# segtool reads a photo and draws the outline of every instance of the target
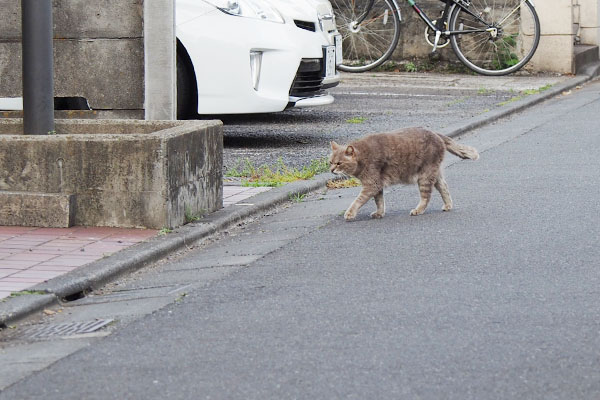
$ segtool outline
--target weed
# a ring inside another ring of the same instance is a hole
[[[202,219],[205,214],[206,214],[206,210],[203,209],[199,211],[201,212],[196,213],[192,213],[191,209],[188,207],[186,207],[185,212],[185,222],[188,223],[196,222]]]
[[[242,183],[243,186],[256,187],[264,186],[271,187],[276,187],[291,182],[299,180],[307,180],[318,174],[328,171],[328,163],[326,158],[312,160],[310,164],[301,168],[296,168],[287,166],[280,157],[276,164],[271,166],[265,165],[256,167],[247,159],[242,162],[242,167],[236,166],[226,173],[226,176],[243,178]]]
[[[480,95],[486,95],[494,93],[494,91],[490,89],[484,88],[483,87],[479,89],[477,93]]]
[[[417,72],[417,67],[413,62],[409,62],[404,65],[405,72]]]
[[[356,178],[352,177],[352,178],[341,180],[331,180],[327,182],[327,187],[330,189],[335,189],[348,188],[361,186],[361,181]]]
[[[519,95],[513,97],[503,102],[496,104],[499,106],[503,106],[510,103],[523,99],[526,96],[532,95],[539,94],[551,88],[552,87],[551,83],[541,87],[537,89],[528,89],[521,91]],[[514,93],[514,90],[511,89],[510,93]]]
[[[173,230],[165,227],[161,229],[158,233],[158,235],[165,235],[173,232]]]
[[[374,71],[379,72],[399,72],[399,69],[400,65],[394,61],[387,61],[382,64],[374,69]]]
[[[346,120],[347,123],[356,124],[360,124],[366,121],[368,119],[364,117],[356,117]]]
[[[289,195],[290,200],[294,202],[299,203],[303,202],[306,197],[306,194],[296,193],[294,193]]]
[[[451,102],[448,103],[447,106],[450,107],[454,105],[457,105],[466,102],[466,99],[467,101],[468,97],[461,97],[456,99]]]
[[[56,130],[51,130],[50,132],[49,130],[47,134],[50,135],[55,135],[57,134]]]
[[[13,292],[10,295],[10,297],[18,297],[26,295],[44,295],[48,293],[44,291],[33,291],[23,290],[25,291]]]

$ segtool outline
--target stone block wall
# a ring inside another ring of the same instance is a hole
[[[144,119],[145,88],[144,41],[144,0],[53,0],[54,44],[55,86],[55,97],[85,97],[92,109],[96,110],[95,116],[105,110],[119,116]],[[21,51],[21,23],[20,0],[0,0],[0,84],[0,97],[22,97]]]
[[[541,40],[535,55],[528,65],[532,70],[565,73],[574,73],[574,52],[573,45],[577,32],[574,28],[574,17],[573,2],[580,3],[581,27],[582,43],[591,44],[597,44],[600,39],[600,9],[598,0],[538,0],[534,2],[541,24]],[[391,59],[398,61],[408,60],[413,57],[421,58],[428,57],[432,49],[424,40],[426,26],[418,16],[404,0],[398,0],[402,16],[400,41]],[[438,0],[420,0],[416,3],[433,19],[441,14],[444,4]],[[458,61],[449,45],[447,47],[438,51],[440,57],[444,60]]]
[[[543,1],[535,1],[536,10],[540,19],[541,29],[541,36],[540,43],[536,52],[530,63],[535,70],[556,72],[563,73],[575,73],[574,52],[574,45],[575,37],[572,0],[545,0]]]
[[[579,23],[579,36],[582,44],[595,45],[600,45],[600,7],[597,0],[578,0],[579,10],[578,14],[579,18],[577,22]]]
[[[43,226],[67,226],[73,225],[160,228],[182,226],[187,220],[222,208],[222,123],[218,121],[160,121],[154,122],[118,120],[56,120],[56,135],[23,135],[21,119],[0,119],[0,225]]]

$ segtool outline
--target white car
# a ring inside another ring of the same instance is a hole
[[[231,114],[276,112],[291,107],[303,107],[330,104],[334,99],[324,90],[338,84],[341,78],[335,66],[341,62],[341,37],[337,31],[332,9],[328,0],[176,0],[178,99],[178,118],[192,118],[197,114]]]

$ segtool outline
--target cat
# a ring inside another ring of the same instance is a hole
[[[406,128],[394,132],[373,134],[352,142],[346,146],[340,145],[333,141],[330,143],[332,152],[329,159],[331,173],[349,175],[359,179],[363,189],[344,214],[345,221],[354,220],[358,211],[369,199],[374,198],[377,210],[371,214],[371,218],[383,218],[385,211],[383,188],[395,184],[418,184],[421,198],[417,206],[409,214],[414,216],[422,214],[428,205],[433,186],[440,192],[444,204],[443,211],[449,211],[453,205],[447,184],[442,173],[441,165],[446,151],[464,159],[478,160],[479,154],[475,148],[457,143],[449,137],[421,128]]]

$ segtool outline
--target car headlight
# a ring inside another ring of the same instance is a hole
[[[204,0],[227,14],[238,16],[258,19],[273,22],[284,23],[284,20],[280,13],[272,6],[261,0]]]

